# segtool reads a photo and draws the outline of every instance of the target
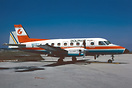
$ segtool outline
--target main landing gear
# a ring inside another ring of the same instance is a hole
[[[60,63],[64,63],[63,62],[64,57],[61,57],[59,58],[57,63],[62,64]]]
[[[114,55],[112,55],[112,60],[110,59],[109,58],[108,63],[112,63],[113,60],[114,62]]]
[[[59,58],[57,63],[62,64],[63,62],[64,57],[61,57]],[[75,63],[77,60],[77,58],[73,56],[72,58],[72,62]]]
[[[77,60],[77,58],[76,57],[72,57],[72,61],[74,64]]]

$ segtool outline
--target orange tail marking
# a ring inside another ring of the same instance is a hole
[[[25,42],[29,42],[30,40],[30,38],[26,35],[24,36],[17,36],[20,43]]]
[[[18,28],[23,26],[20,24],[18,25],[14,25],[15,28]]]
[[[20,43],[27,42],[40,41],[45,40],[49,40],[47,39],[35,39],[29,38],[29,37],[24,29],[21,24],[17,25],[14,25],[17,35],[18,39]]]
[[[48,39],[36,39],[30,38],[26,35],[27,36],[18,36],[18,39],[20,43],[27,42],[28,42],[41,41],[46,40],[50,40]]]

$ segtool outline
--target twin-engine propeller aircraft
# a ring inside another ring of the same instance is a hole
[[[14,25],[16,31],[14,31],[10,33],[10,37],[9,44],[5,43],[4,45],[10,46],[7,48],[16,49],[27,51],[41,53],[49,55],[47,56],[59,57],[58,62],[61,63],[62,63],[64,58],[67,57],[72,57],[72,61],[75,62],[77,61],[76,57],[82,56],[84,57],[90,55],[94,56],[94,60],[95,59],[100,55],[112,55],[112,59],[110,59],[107,61],[111,64],[114,59],[114,55],[117,54],[122,54],[127,52],[129,51],[125,48],[121,46],[116,45],[111,43],[105,39],[101,38],[81,38],[63,39],[37,39],[29,38],[29,37],[24,29],[21,24],[19,25]]]

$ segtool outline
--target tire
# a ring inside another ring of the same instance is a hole
[[[112,63],[112,59],[111,61],[109,58],[108,63]]]
[[[58,62],[56,63],[62,64],[63,63],[63,59],[58,59]]]

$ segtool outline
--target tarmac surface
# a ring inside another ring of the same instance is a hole
[[[78,62],[74,63],[71,62],[71,58],[70,57],[66,58],[64,63],[62,64],[56,64],[56,62],[57,58],[53,58],[49,57],[48,58],[44,57],[42,57],[46,59],[42,61],[32,62],[14,62],[16,61],[10,62],[0,62],[0,88],[132,88],[132,54],[126,54],[124,55],[116,55],[115,57],[115,61],[112,63],[107,63],[107,60],[111,58],[110,56],[101,56],[96,60],[93,59],[93,57],[85,57],[85,59],[84,59],[81,57],[77,58],[80,60]]]

